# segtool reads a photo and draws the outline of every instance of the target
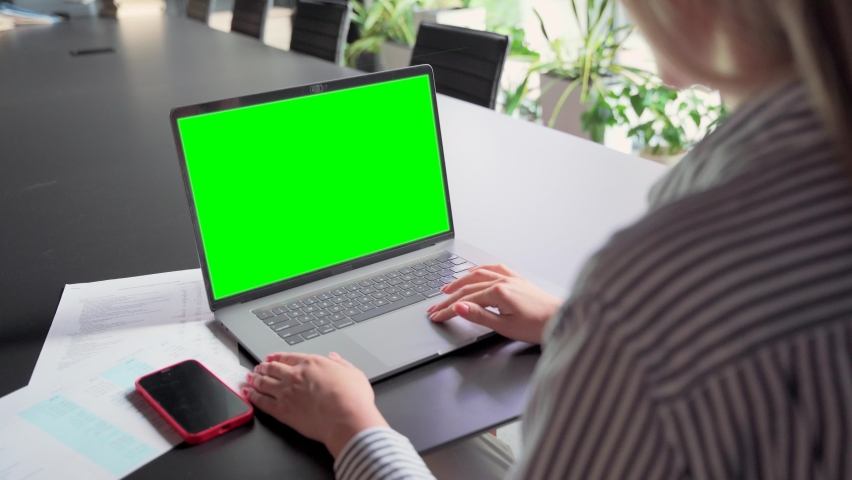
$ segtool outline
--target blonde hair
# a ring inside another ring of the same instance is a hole
[[[748,38],[750,47],[761,55],[761,62],[747,75],[730,72],[721,73],[711,66],[701,64],[689,50],[689,46],[677,39],[676,27],[678,19],[673,17],[676,11],[671,5],[674,0],[624,0],[645,35],[659,54],[688,73],[699,75],[718,88],[737,85],[749,81],[758,81],[769,74],[770,69],[784,66],[793,67],[807,85],[811,98],[835,140],[840,154],[848,168],[852,173],[852,0],[698,0],[702,2],[713,2],[717,8],[721,26],[739,38]],[[767,71],[760,71],[760,63],[764,63]]]

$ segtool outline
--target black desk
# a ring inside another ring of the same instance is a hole
[[[347,76],[357,73],[313,58],[269,48],[250,38],[215,31],[200,23],[176,18],[123,21],[78,20],[54,26],[20,28],[0,35],[0,234],[0,396],[27,385],[64,285],[198,267],[196,250],[167,114],[172,107]],[[539,354],[535,347],[499,340],[479,345],[375,385],[377,403],[390,424],[409,437],[421,452],[510,421],[521,412],[529,377]],[[251,478],[330,478],[331,459],[322,446],[308,441],[263,415],[250,426],[200,446],[176,449],[137,471],[132,477]],[[68,50],[112,46],[117,53],[71,57]],[[371,134],[370,125],[363,125],[365,137]]]

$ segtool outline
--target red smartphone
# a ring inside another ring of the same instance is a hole
[[[139,378],[135,384],[137,390],[181,436],[188,444],[198,444],[213,438],[248,422],[253,417],[253,408],[250,403],[238,395],[198,361],[194,360],[186,360]]]

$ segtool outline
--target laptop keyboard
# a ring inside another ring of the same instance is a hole
[[[303,298],[276,304],[251,311],[290,345],[295,345],[336,331],[439,295],[441,287],[463,276],[475,264],[448,252],[443,252],[424,261],[393,268],[353,282],[308,295]]]

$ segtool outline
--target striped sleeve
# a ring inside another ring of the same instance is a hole
[[[653,479],[672,478],[675,471],[682,470],[682,456],[670,445],[663,422],[645,388],[646,381],[640,360],[631,353],[629,340],[613,327],[613,314],[594,299],[584,299],[567,304],[559,318],[552,321],[555,325],[536,372],[535,389],[525,412],[523,428],[525,454],[515,465],[508,478],[525,480],[610,478],[629,479]]]
[[[334,466],[335,476],[339,480],[436,480],[407,438],[389,428],[374,427],[361,432],[350,440],[336,460]]]

